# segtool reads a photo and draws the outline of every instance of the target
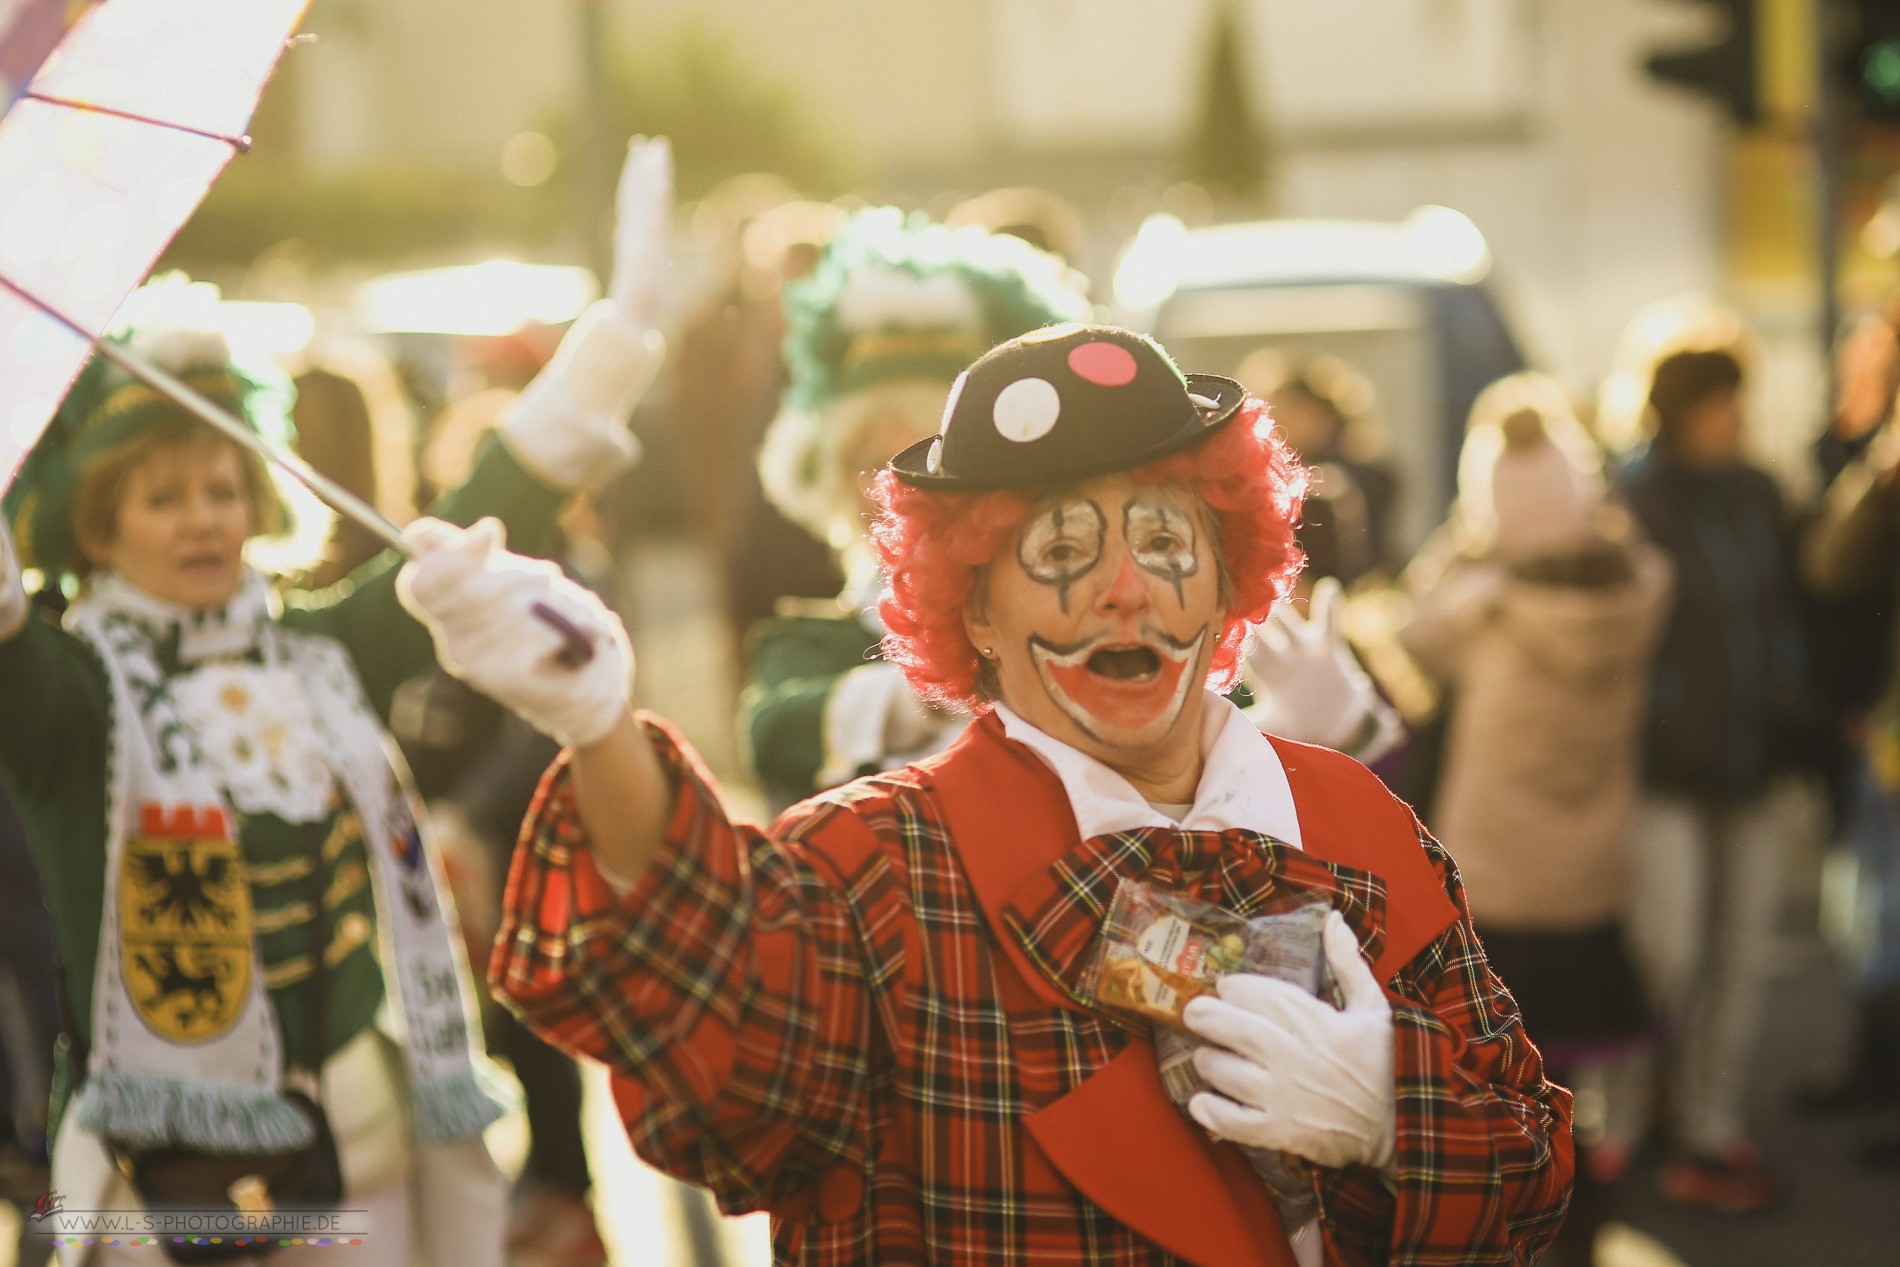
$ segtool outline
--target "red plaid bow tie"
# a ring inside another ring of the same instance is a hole
[[[1006,934],[1017,938],[1031,962],[1069,998],[1084,1007],[1078,986],[1091,947],[1121,879],[1141,879],[1225,908],[1245,918],[1319,899],[1342,911],[1368,957],[1376,958],[1383,945],[1386,897],[1384,882],[1369,872],[1321,861],[1260,833],[1235,828],[1219,832],[1163,828],[1142,828],[1089,838],[1019,889],[1005,908]]]

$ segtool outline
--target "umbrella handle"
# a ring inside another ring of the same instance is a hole
[[[278,466],[340,514],[364,527],[406,557],[415,557],[398,528],[370,504],[315,469],[298,456],[260,436],[248,426],[180,380],[120,343],[98,338],[93,344],[101,356],[154,388],[234,442]],[[546,603],[537,602],[530,608],[534,615],[561,635],[564,644],[555,657],[560,664],[575,670],[591,661],[596,650],[589,634]]]

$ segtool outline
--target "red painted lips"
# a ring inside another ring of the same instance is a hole
[[[1096,640],[1071,649],[1057,649],[1035,640],[1031,647],[1040,673],[1060,706],[1085,728],[1142,729],[1175,709],[1186,694],[1188,670],[1196,661],[1205,632],[1181,647],[1160,639],[1134,644]]]

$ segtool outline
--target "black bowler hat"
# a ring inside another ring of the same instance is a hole
[[[996,346],[963,372],[951,390],[940,434],[908,447],[891,460],[890,467],[904,482],[927,489],[976,490],[1041,486],[1131,469],[1197,443],[1236,415],[1247,394],[1241,384],[1219,375],[1182,374],[1158,345],[1137,333],[1113,326],[1067,324],[1033,331]]]

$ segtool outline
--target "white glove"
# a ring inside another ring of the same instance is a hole
[[[23,587],[20,565],[4,517],[0,517],[0,642],[11,638],[23,628],[28,615],[28,599]]]
[[[441,666],[566,746],[583,746],[602,738],[615,726],[628,704],[633,658],[622,623],[595,595],[564,577],[555,564],[506,552],[501,522],[488,518],[467,529],[424,517],[406,527],[403,540],[413,556],[397,576],[397,593],[404,606],[430,630]],[[590,638],[593,654],[585,664],[570,667],[558,659],[567,642],[558,630],[532,612],[537,603],[551,608]]]
[[[1393,1022],[1389,1002],[1360,954],[1355,936],[1336,910],[1329,914],[1323,933],[1323,948],[1346,1004],[1341,1011],[1292,984],[1253,973],[1230,973],[1218,982],[1218,998],[1206,996],[1190,1001],[1182,1014],[1188,1029],[1217,1046],[1200,1048],[1194,1055],[1196,1070],[1219,1094],[1203,1092],[1189,1100],[1189,1111],[1209,1132],[1240,1144],[1290,1152],[1330,1168],[1356,1163],[1389,1170],[1394,1157],[1396,1122]]]
[[[637,136],[631,139],[616,193],[615,260],[608,296],[629,323],[648,330],[659,326],[670,259],[670,226],[673,202],[673,166],[669,143],[665,137],[648,138]]]
[[[664,355],[664,340],[658,328],[668,267],[673,165],[666,140],[636,137],[631,142],[618,189],[614,270],[607,297],[590,307],[568,331],[550,362],[530,384],[501,426],[512,454],[556,487],[577,488],[613,475],[638,460],[639,446],[625,424],[657,373]]]
[[[857,777],[866,769],[888,770],[934,746],[947,730],[962,726],[961,719],[927,706],[915,696],[896,664],[879,661],[855,667],[840,676],[824,706],[822,725],[826,759],[817,777],[821,786],[835,786]]]
[[[1337,578],[1323,578],[1313,590],[1307,619],[1282,604],[1258,631],[1247,665],[1261,695],[1248,714],[1262,732],[1345,750],[1362,761],[1376,760],[1397,740],[1402,726],[1348,646],[1343,629],[1343,589]]]

